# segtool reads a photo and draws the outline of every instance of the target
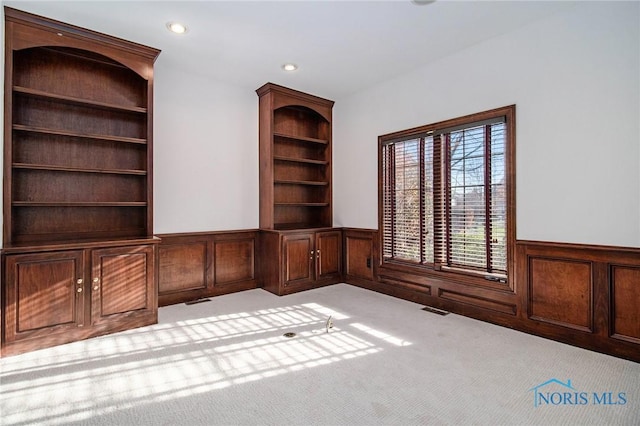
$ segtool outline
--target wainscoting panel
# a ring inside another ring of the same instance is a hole
[[[259,280],[256,274],[256,245],[257,231],[249,230],[247,231],[232,231],[201,233],[166,234],[158,236],[162,239],[159,248],[159,306],[172,304],[193,301],[199,299],[258,287]]]
[[[510,289],[491,289],[461,280],[452,282],[445,274],[429,272],[422,269],[390,264],[381,265],[377,230],[351,228],[343,230],[345,249],[345,282],[404,299],[577,346],[640,362],[640,248],[631,248],[529,241],[517,241],[515,249],[515,264],[510,276]],[[371,273],[361,265],[370,256],[374,261]]]
[[[377,279],[380,283],[402,288],[406,290],[414,291],[428,296],[432,294],[432,288],[430,285],[423,283],[419,283],[411,280],[412,277],[404,280],[402,276],[389,276],[385,274],[382,274],[377,277]]]
[[[621,339],[640,344],[640,267],[632,267],[615,265],[611,267],[611,280],[612,306],[611,312],[612,332],[612,338]]]
[[[528,282],[529,290],[528,316],[532,319],[591,332],[593,327],[592,294],[593,290],[592,275],[592,266],[590,262],[584,262],[560,259],[550,259],[539,257],[530,257]]]
[[[454,281],[442,273],[380,263],[380,244],[377,229],[342,228],[344,279],[347,283],[433,307],[581,347],[640,362],[640,248],[630,248],[529,241],[517,241],[515,249],[515,270],[511,271],[509,288],[502,289],[473,284],[462,279]],[[258,253],[256,247],[259,230],[160,235],[162,239],[159,250],[159,304],[164,305],[259,287],[267,275],[274,272],[256,265],[273,253],[271,249]]]
[[[210,252],[208,248],[208,241],[204,240],[198,240],[196,241],[174,242],[173,243],[165,242],[159,248],[159,293],[164,295],[174,292],[180,292],[200,290],[206,289],[207,281],[208,259]]]
[[[214,286],[225,286],[244,281],[251,281],[256,279],[255,272],[255,266],[256,262],[255,255],[255,238],[248,238],[246,239],[237,239],[214,241],[214,258],[215,263]]]
[[[438,294],[439,297],[449,301],[462,303],[505,314],[514,315],[517,313],[517,305],[514,303],[505,303],[498,300],[474,296],[470,294],[461,293],[440,288]]]
[[[526,304],[527,311],[515,328],[552,339],[640,362],[640,249],[589,245],[523,241],[518,241],[516,253],[517,265],[516,288]]]

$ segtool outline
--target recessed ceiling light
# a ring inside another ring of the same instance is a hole
[[[184,24],[177,22],[168,22],[166,25],[169,30],[177,34],[183,34],[187,32],[187,28]]]
[[[298,66],[295,64],[291,63],[287,63],[282,65],[282,69],[286,71],[290,72],[294,71],[298,69]]]

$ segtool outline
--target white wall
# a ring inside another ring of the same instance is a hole
[[[586,2],[563,13],[535,23],[510,34],[493,39],[393,80],[347,98],[337,100],[334,112],[334,221],[336,225],[377,228],[377,136],[387,133],[511,104],[516,104],[517,237],[521,239],[640,247],[640,3]]]
[[[162,233],[246,229],[258,228],[258,98],[255,91],[235,87],[181,70],[165,67],[160,56],[154,70],[154,232]]]

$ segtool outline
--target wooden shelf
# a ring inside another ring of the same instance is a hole
[[[41,49],[44,51],[48,51],[53,52],[57,55],[63,55],[78,59],[85,62],[93,62],[111,67],[122,69],[127,69],[127,67],[122,64],[97,55],[95,56],[87,56],[86,52],[82,55],[73,52],[68,50],[57,48],[53,46],[49,47],[42,47]]]
[[[74,137],[84,139],[109,141],[114,142],[120,142],[138,144],[148,144],[146,139],[117,136],[108,135],[88,134],[63,130],[45,128],[33,126],[29,126],[17,124],[12,125],[13,130],[51,135]]]
[[[275,206],[286,207],[325,207],[329,206],[329,203],[297,203],[292,202],[288,203],[274,203]]]
[[[13,201],[12,204],[15,207],[147,207],[147,202],[50,202],[28,201]]]
[[[329,182],[325,181],[314,181],[292,180],[274,180],[275,185],[276,184],[298,185],[315,186],[325,186],[329,185]]]
[[[126,175],[131,175],[146,176],[147,172],[143,170],[132,170],[110,169],[90,169],[67,167],[48,165],[17,163],[13,163],[13,169],[36,170],[54,171],[67,172],[111,174]]]
[[[296,222],[297,223],[275,223],[274,225],[274,229],[279,230],[297,230],[310,227],[309,226],[309,224]]]
[[[139,113],[147,113],[147,108],[141,107],[126,106],[97,101],[52,93],[45,91],[19,86],[14,86],[13,89],[14,93],[26,95],[50,100],[68,103],[89,107],[99,108],[120,111]]]
[[[291,135],[282,133],[274,132],[274,138],[277,137],[283,138],[294,141],[299,142],[305,142],[317,144],[325,145],[329,144],[329,141],[325,139],[320,139],[308,137]]]
[[[273,159],[277,161],[291,162],[298,163],[310,164],[321,165],[327,165],[329,161],[319,160],[315,160],[303,158],[288,157],[282,156],[274,156]]]

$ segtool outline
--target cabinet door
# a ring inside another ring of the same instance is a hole
[[[375,233],[347,231],[345,234],[345,275],[349,277],[358,278],[369,280],[374,280],[374,259],[373,261]]]
[[[285,286],[308,283],[314,280],[314,271],[315,257],[313,235],[309,233],[286,235],[283,238],[283,265],[284,275],[283,280]]]
[[[318,232],[316,235],[316,275],[318,279],[340,276],[341,272],[341,248],[342,244],[340,231],[328,231],[324,232]]]
[[[123,247],[93,250],[92,255],[92,277],[91,281],[92,319],[92,325],[107,324],[119,317],[130,317],[139,314],[143,315],[157,311],[154,307],[156,298],[154,283],[154,247],[150,245],[145,246]]]
[[[84,321],[83,315],[84,307],[83,259],[82,251],[64,251],[64,252],[12,255],[6,256],[6,289],[5,338],[8,342],[27,338],[42,337],[51,337],[74,330],[83,325]]]

